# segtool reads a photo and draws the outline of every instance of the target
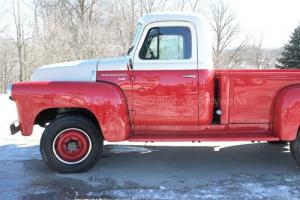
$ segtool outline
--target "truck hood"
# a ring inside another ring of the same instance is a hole
[[[111,58],[105,59],[101,59],[98,65],[98,71],[118,71],[127,70],[127,66],[129,61],[129,56],[121,56],[123,57]]]
[[[109,71],[122,70],[126,70],[129,58],[129,57],[126,56],[122,57],[105,59],[97,60],[99,59],[91,60],[82,60],[70,62],[54,64],[41,67],[35,69],[31,77],[31,81],[35,82],[44,81],[67,81],[88,82],[92,82],[96,81],[96,71]]]
[[[35,82],[42,81],[68,81],[91,82],[96,81],[96,76],[97,66],[99,61],[100,60],[97,59],[93,60],[82,60],[70,62],[54,64],[41,67],[35,69],[31,77],[31,81]]]

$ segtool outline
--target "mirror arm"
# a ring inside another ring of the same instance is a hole
[[[128,70],[133,70],[133,63],[131,58],[129,58],[129,63],[127,65]]]

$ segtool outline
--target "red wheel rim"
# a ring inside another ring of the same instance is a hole
[[[61,161],[67,164],[76,164],[81,162],[86,159],[86,158],[89,154],[91,149],[91,141],[89,137],[85,132],[78,129],[68,129],[59,133],[56,137],[53,144],[53,149],[56,157]]]

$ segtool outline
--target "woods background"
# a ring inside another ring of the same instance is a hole
[[[254,68],[258,69],[273,68],[280,53],[280,49],[263,49],[263,37],[255,38],[249,33],[245,33],[241,28],[238,18],[228,4],[221,0],[96,0],[10,0],[6,1],[2,0],[0,12],[0,93],[5,91],[7,83],[19,81],[29,81],[32,70],[36,67],[48,64],[81,59],[99,58],[110,57],[124,54],[128,48],[133,35],[138,18],[143,15],[155,12],[174,11],[201,13],[209,20],[214,40],[213,48],[214,62],[216,68]]]

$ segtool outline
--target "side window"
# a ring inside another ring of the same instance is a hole
[[[191,30],[187,27],[161,27],[155,28],[150,29],[142,46],[139,56],[141,59],[148,60],[180,60],[187,59],[191,58],[192,47],[191,38]]]

